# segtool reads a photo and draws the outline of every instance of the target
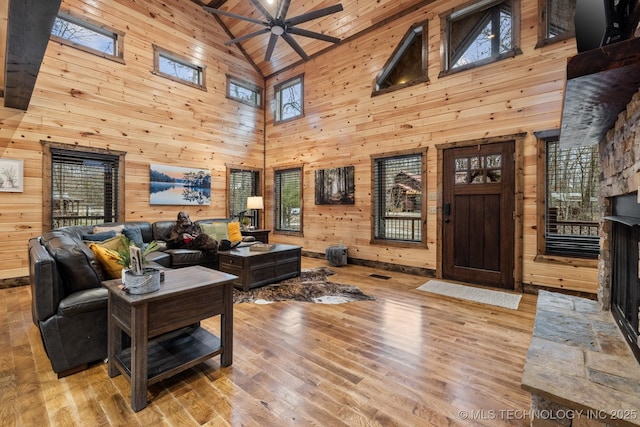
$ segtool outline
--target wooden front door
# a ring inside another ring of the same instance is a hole
[[[443,150],[443,204],[442,227],[443,247],[442,251],[443,269],[443,278],[448,279],[509,289],[514,289],[514,195],[515,191],[514,168],[514,142],[510,141]]]

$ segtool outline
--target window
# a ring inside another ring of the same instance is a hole
[[[485,0],[452,12],[444,18],[443,28],[445,28],[446,34],[443,40],[447,47],[442,51],[446,53],[443,63],[446,71],[458,71],[493,62],[512,56],[520,52],[518,45],[519,32],[516,27],[518,22],[517,15],[519,8],[518,0],[489,1]]]
[[[303,76],[298,76],[274,87],[276,104],[275,115],[275,122],[280,122],[304,116],[303,101]]]
[[[59,13],[55,20],[51,33],[54,39],[59,42],[103,57],[123,62],[123,46],[124,34],[115,30],[109,29],[102,25],[92,23],[85,20],[81,20],[65,13]]]
[[[124,211],[123,201],[120,192],[123,182],[121,172],[124,161],[124,153],[117,153],[94,149],[74,149],[61,144],[48,144],[46,151],[46,168],[44,176],[51,175],[51,181],[50,186],[46,186],[45,195],[46,206],[51,208],[44,210],[45,217],[43,222],[51,228],[55,228],[71,225],[91,225],[106,222],[115,222],[120,220]]]
[[[260,195],[260,172],[257,170],[251,170],[235,168],[232,167],[227,169],[228,177],[227,181],[229,184],[229,216],[234,217],[247,210],[247,197],[254,196]],[[251,225],[258,227],[260,223],[259,210],[252,210],[243,215],[251,219]]]
[[[154,46],[154,73],[163,77],[201,89],[206,90],[205,79],[205,67],[193,64],[188,59],[167,51],[155,45]]]
[[[543,45],[548,43],[567,39],[575,36],[574,19],[576,0],[539,0],[539,32],[539,45]]]
[[[237,79],[227,75],[227,96],[230,98],[251,106],[260,107],[262,100],[262,89],[254,84]]]
[[[423,190],[426,180],[423,165],[423,153],[408,153],[390,157],[378,158],[373,159],[373,216],[374,220],[373,241],[378,240],[419,243],[423,241],[424,234],[423,223]]]
[[[275,231],[294,234],[301,234],[303,213],[302,204],[302,168],[297,167],[288,169],[276,170],[275,173],[274,192],[275,198]]]
[[[540,139],[539,147],[543,152],[540,158],[545,160],[545,171],[538,172],[546,182],[539,187],[545,189],[542,204],[544,211],[543,223],[540,228],[545,232],[539,243],[538,251],[540,254],[590,258],[597,258],[599,251],[599,230],[600,204],[598,199],[600,167],[598,145],[567,147],[559,145],[557,131],[555,135]]]
[[[412,27],[405,36],[390,58],[380,74],[376,79],[375,94],[382,93],[401,88],[417,84],[427,80],[427,23]]]

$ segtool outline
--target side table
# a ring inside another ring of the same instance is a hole
[[[131,387],[131,408],[137,412],[147,406],[147,387],[192,367],[216,355],[220,355],[222,367],[231,366],[233,347],[233,283],[237,276],[199,266],[195,266],[165,271],[165,279],[159,290],[139,295],[129,294],[122,290],[120,279],[110,280],[102,283],[109,290],[108,305],[108,373],[111,378],[122,374],[129,380]],[[220,315],[220,338],[200,326],[200,320]],[[131,337],[131,347],[123,348],[122,331]]]
[[[251,236],[255,237],[256,240],[263,243],[269,243],[269,234],[271,230],[263,229],[256,229],[252,230],[245,230],[241,231],[242,236]]]

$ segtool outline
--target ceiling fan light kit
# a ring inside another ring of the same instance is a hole
[[[300,28],[295,27],[296,25],[326,16],[344,10],[341,4],[323,8],[313,11],[288,19],[286,17],[291,0],[283,0],[277,4],[277,11],[274,16],[261,4],[259,0],[251,0],[251,3],[257,8],[267,21],[264,21],[222,10],[206,6],[202,7],[206,10],[212,13],[242,20],[264,26],[263,29],[237,37],[226,42],[225,45],[229,45],[241,42],[265,33],[271,33],[265,54],[264,61],[270,61],[274,49],[277,41],[278,37],[282,37],[301,58],[306,61],[309,57],[291,34],[311,38],[336,44],[340,42],[340,39],[316,32]]]

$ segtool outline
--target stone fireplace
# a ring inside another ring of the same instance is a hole
[[[601,309],[611,311],[636,357],[640,362],[640,349],[638,345],[638,307],[640,303],[640,294],[638,272],[638,239],[640,223],[640,205],[638,197],[640,182],[640,91],[634,95],[624,112],[620,114],[614,128],[609,131],[600,146],[600,155],[602,172],[600,194],[604,220],[601,225],[601,250],[599,264],[599,276],[598,299]]]

